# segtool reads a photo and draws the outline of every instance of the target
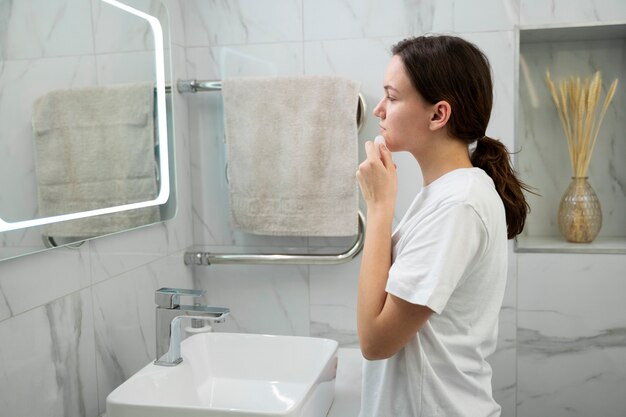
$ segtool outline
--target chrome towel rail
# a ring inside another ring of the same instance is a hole
[[[354,245],[344,252],[335,254],[246,254],[202,252],[185,252],[184,263],[189,266],[197,266],[219,264],[293,264],[313,264],[320,265],[341,264],[349,261],[358,255],[362,249],[364,242],[365,220],[363,215],[359,210],[358,217],[358,233]],[[193,80],[178,80],[176,85],[179,93],[191,93],[211,91],[222,91],[222,82],[218,80]],[[365,122],[366,106],[364,97],[359,93],[356,119],[359,131]]]
[[[185,265],[193,266],[236,263],[241,264],[309,264],[322,265],[339,264],[347,262],[356,257],[363,247],[364,242],[365,220],[363,215],[360,211],[358,214],[358,232],[357,237],[353,245],[347,251],[336,254],[248,254],[223,253],[203,252],[186,252],[184,256],[184,261]]]
[[[186,93],[207,92],[221,91],[222,87],[222,82],[219,80],[195,80],[197,79],[185,80],[179,79],[177,82],[177,89],[179,93]],[[367,111],[365,99],[363,95],[359,92],[358,99],[357,113],[356,117],[358,130],[360,131],[365,122],[365,118]],[[171,92],[171,86],[166,86],[166,92]]]
[[[219,91],[222,89],[222,85],[221,81],[213,80],[177,80],[177,88],[179,93],[183,93],[192,92],[192,93],[208,91]]]

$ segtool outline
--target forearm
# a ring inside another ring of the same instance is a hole
[[[379,332],[378,319],[384,307],[387,294],[385,290],[391,262],[391,251],[392,247],[391,236],[392,232],[393,208],[374,208],[370,207],[368,211],[367,228],[360,270],[358,292],[357,317],[357,325],[360,343],[363,350],[367,350],[374,340],[379,339]]]

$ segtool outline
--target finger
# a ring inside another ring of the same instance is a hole
[[[377,145],[374,142],[370,141],[366,141],[365,144],[365,148],[366,154],[368,159],[380,159],[380,152]]]
[[[380,157],[383,163],[386,168],[392,167],[396,168],[396,166],[394,162],[393,161],[391,153],[387,147],[383,144],[380,144],[379,147]]]

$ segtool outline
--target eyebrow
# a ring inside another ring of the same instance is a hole
[[[400,91],[390,85],[384,85],[384,89],[387,90],[392,90],[396,92],[398,92]]]

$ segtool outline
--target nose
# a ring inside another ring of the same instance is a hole
[[[383,97],[378,103],[374,109],[373,110],[373,115],[383,120],[385,117],[384,102],[385,98]]]

